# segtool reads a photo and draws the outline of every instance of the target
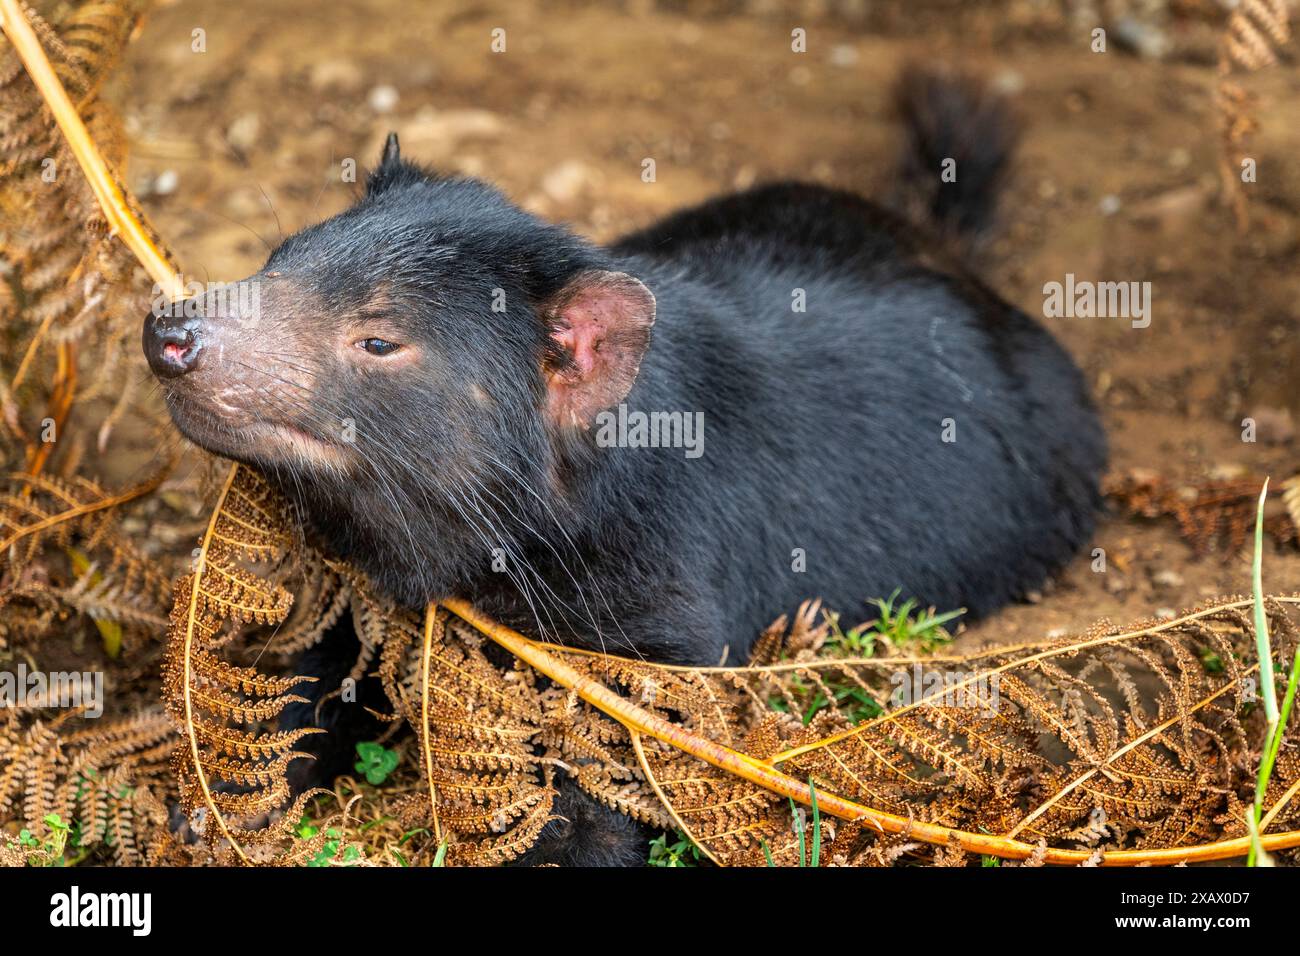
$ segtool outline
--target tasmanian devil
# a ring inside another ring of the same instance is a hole
[[[673,663],[741,663],[760,628],[812,595],[846,611],[897,589],[928,604],[982,614],[1037,586],[1091,534],[1106,449],[1081,373],[1047,332],[947,258],[929,232],[849,193],[812,185],[774,184],[707,202],[601,247],[524,211],[478,179],[442,176],[403,160],[391,136],[362,198],[345,212],[287,238],[253,277],[147,318],[143,346],[180,431],[207,450],[257,466],[291,500],[308,534],[406,606],[457,595],[518,630],[572,645]],[[980,88],[913,74],[900,88],[911,169],[923,179],[932,213],[960,233],[982,225],[1009,157],[1012,124]],[[646,858],[639,828],[562,782],[557,814],[525,862],[632,863]],[[316,774],[340,772],[364,723],[363,707],[333,702],[322,711],[333,734],[317,752]],[[335,689],[355,657],[355,636],[338,629],[299,666],[322,677],[318,693]],[[300,706],[288,721],[313,721],[313,706]]]

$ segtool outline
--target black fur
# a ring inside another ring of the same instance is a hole
[[[391,148],[358,205],[285,241],[263,270],[289,277],[314,297],[310,333],[333,316],[383,308],[427,356],[419,366],[388,374],[329,363],[295,422],[305,429],[351,418],[362,465],[345,476],[252,456],[296,503],[305,523],[329,550],[363,568],[379,587],[412,607],[450,594],[462,596],[511,627],[564,642],[667,662],[741,663],[760,628],[813,595],[853,616],[865,600],[900,589],[922,603],[984,614],[1036,587],[1079,548],[1091,532],[1105,454],[1103,434],[1079,371],[1048,333],[958,267],[934,267],[940,253],[916,228],[848,192],[783,183],[708,202],[601,249],[520,210],[479,181],[438,177],[400,160]],[[598,448],[590,431],[553,426],[542,413],[550,338],[545,305],[575,276],[592,269],[626,272],[641,280],[658,299],[653,339],[626,403],[630,410],[704,412],[704,454],[689,460],[681,449]],[[559,809],[573,824],[554,828],[530,859],[574,863],[644,859],[644,835],[565,787]],[[963,191],[946,207],[958,225],[982,219],[992,198]],[[796,288],[806,294],[807,312],[791,311]],[[506,553],[506,572],[493,570],[494,548]],[[504,292],[505,314],[492,311],[495,289]],[[806,555],[806,572],[792,570],[796,548]],[[956,425],[956,442],[943,441],[946,419]],[[211,440],[209,446],[238,458],[239,450]],[[974,157],[981,140],[967,135],[964,148]],[[194,418],[173,408],[183,428]]]
[[[518,866],[558,865],[565,866],[626,867],[644,865],[648,857],[651,832],[625,815],[614,812],[600,804],[579,788],[567,783],[561,783],[552,810],[555,818],[547,823],[534,846],[514,863]]]
[[[316,682],[300,685],[296,692],[304,701],[290,704],[280,715],[280,730],[310,727],[326,731],[302,737],[295,749],[311,756],[291,761],[287,772],[290,785],[297,794],[317,786],[328,787],[336,777],[353,772],[357,758],[355,746],[358,742],[376,739],[386,727],[370,712],[387,713],[393,709],[376,677],[367,677],[352,687],[343,686],[358,657],[360,645],[350,620],[345,617],[333,626],[319,642],[300,656],[294,669],[297,673],[316,677]]]

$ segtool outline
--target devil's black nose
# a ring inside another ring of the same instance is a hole
[[[193,370],[198,366],[202,345],[200,338],[201,325],[198,318],[185,316],[179,306],[175,306],[178,316],[167,313],[151,312],[144,322],[142,342],[147,361],[155,374],[163,378],[174,378]]]

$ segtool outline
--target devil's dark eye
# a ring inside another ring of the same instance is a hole
[[[359,346],[372,355],[381,356],[385,356],[390,354],[400,348],[400,345],[380,338],[368,338],[358,342]]]

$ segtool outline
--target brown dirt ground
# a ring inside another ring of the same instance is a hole
[[[800,4],[790,14],[774,3],[554,4],[279,0],[258,4],[178,2],[151,15],[114,84],[132,142],[130,181],[188,273],[201,280],[239,278],[262,264],[267,242],[345,207],[361,187],[340,181],[340,162],[352,157],[364,173],[390,128],[399,131],[406,156],[491,179],[527,207],[599,239],[648,222],[669,210],[758,179],[808,177],[868,193],[879,188],[896,140],[887,105],[890,81],[907,58],[966,64],[1013,90],[1027,130],[987,277],[1008,299],[1041,315],[1043,282],[1065,276],[1154,282],[1153,322],[1145,331],[1111,319],[1049,321],[1086,371],[1103,405],[1117,469],[1147,468],[1181,481],[1242,471],[1285,478],[1299,470],[1290,420],[1297,408],[1299,342],[1292,335],[1300,286],[1294,263],[1300,236],[1300,126],[1293,121],[1300,78],[1292,60],[1252,78],[1262,128],[1252,141],[1261,181],[1250,187],[1254,229],[1242,237],[1218,197],[1212,27],[1194,18],[1170,25],[1176,53],[1162,62],[1088,50],[1087,35],[1065,25],[1055,5],[1035,2]],[[1016,606],[970,629],[981,638],[1018,641],[1085,627],[1100,616],[1124,621],[1249,588],[1249,566],[1243,554],[1195,556],[1171,525],[1110,516],[1096,536],[1110,558],[1107,574],[1092,573],[1086,556],[1075,561],[1034,603]],[[1300,590],[1300,554],[1270,548],[1265,575],[1270,591]],[[391,111],[377,112],[375,88],[387,85],[399,94]],[[1240,421],[1256,415],[1262,441],[1242,443]],[[489,53],[489,30],[507,28],[507,53]],[[809,30],[809,52],[790,53],[793,26]],[[640,160],[656,157],[658,182],[641,182]],[[190,52],[193,29],[206,30],[207,53]],[[176,175],[173,191],[155,189],[167,171]]]

